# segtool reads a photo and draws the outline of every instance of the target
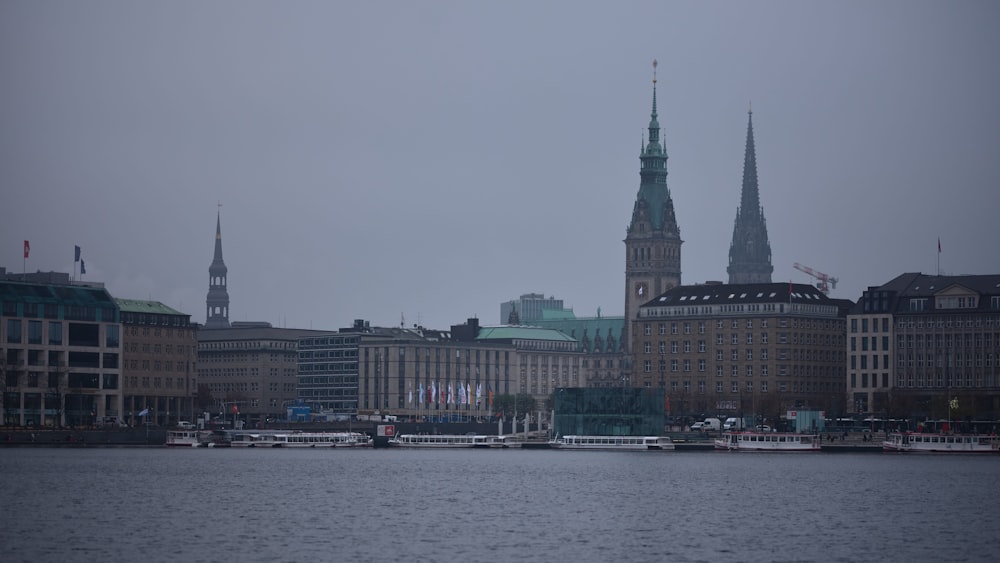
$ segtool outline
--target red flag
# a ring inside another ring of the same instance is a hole
[[[235,404],[234,404],[232,409],[234,414],[238,414],[238,406]]]
[[[29,256],[30,249],[30,245],[28,240],[24,240],[24,257],[26,260]]]

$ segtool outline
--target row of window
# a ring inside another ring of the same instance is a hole
[[[141,388],[148,388],[161,389],[159,388],[185,390],[184,378],[180,377],[173,378],[169,377],[131,376],[125,376],[124,379],[127,388],[139,388],[141,383]]]
[[[924,367],[925,363],[927,367],[962,367],[964,362],[965,367],[984,367],[984,355],[981,353],[971,354],[945,354],[941,355],[927,354],[928,355],[908,353],[905,357],[902,355],[897,355],[897,367],[903,368],[904,367]],[[985,367],[993,367],[993,353],[985,353]]]
[[[912,373],[904,374],[896,373],[896,387],[917,388],[931,387],[936,388],[985,388],[992,388],[1000,384],[1000,375],[992,373],[978,374],[957,374],[950,376],[946,376],[940,373],[933,375],[920,375],[916,376]]]
[[[800,392],[813,393],[833,393],[838,392],[834,384],[826,382],[802,381],[804,382],[792,381],[794,382],[778,382],[777,387],[779,393],[786,393],[790,391],[794,393]],[[675,394],[681,391],[687,394],[692,393],[691,381],[676,382],[678,381],[670,381],[670,393]],[[756,388],[761,393],[769,393],[769,388],[768,382],[761,382],[757,388],[752,381],[746,381],[742,387],[744,393],[754,394]],[[704,395],[707,391],[707,381],[697,381],[696,393]],[[730,382],[728,388],[730,393],[741,393],[741,387],[740,382]],[[724,382],[716,382],[714,388],[715,393],[725,393],[726,386]]]

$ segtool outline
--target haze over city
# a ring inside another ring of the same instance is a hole
[[[683,284],[725,279],[735,214],[739,203],[748,109],[752,103],[760,193],[773,255],[774,281],[815,282],[791,266],[797,261],[840,279],[831,297],[857,300],[866,286],[883,284],[903,272],[997,273],[996,211],[1000,206],[1000,73],[994,59],[1000,48],[1000,6],[991,2],[629,2],[380,3],[296,2],[129,3],[126,1],[0,3],[0,203],[0,265],[11,271],[73,271],[75,245],[81,246],[88,281],[103,281],[114,297],[160,300],[203,323],[217,212],[221,217],[231,319],[300,328],[337,329],[360,317],[377,325],[416,324],[442,329],[474,316],[486,324],[499,323],[499,303],[533,291],[555,296],[581,316],[624,313],[624,237],[639,184],[639,153],[652,108],[653,59],[657,59],[657,110],[668,153],[668,180],[681,232]],[[31,241],[30,258],[22,260],[22,240]]]

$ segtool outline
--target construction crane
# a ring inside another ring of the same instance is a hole
[[[839,280],[839,279],[824,273],[816,271],[809,267],[796,263],[792,264],[794,268],[810,275],[819,280],[816,284],[816,286],[823,294],[828,294],[830,289],[835,287]]]

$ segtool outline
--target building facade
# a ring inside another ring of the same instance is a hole
[[[754,284],[771,283],[771,276],[773,269],[771,262],[771,253],[763,210],[760,201],[754,139],[752,121],[752,112],[749,111],[740,206],[735,219],[733,237],[729,253],[728,280],[729,284]]]
[[[358,358],[360,334],[346,331],[300,337],[298,345],[298,386],[297,397],[301,403],[310,407],[312,411],[335,415],[349,415],[357,413],[358,405]]]
[[[552,311],[544,311],[543,318],[533,322],[534,326],[556,330],[574,339],[577,343],[577,351],[582,354],[580,361],[580,374],[581,385],[587,387],[619,387],[630,384],[625,368],[626,352],[624,338],[625,319],[621,316],[576,317],[571,311],[558,312]]]
[[[0,416],[5,425],[42,427],[89,426],[102,423],[107,419],[119,420],[124,412],[121,379],[121,329],[118,306],[105,289],[95,284],[61,285],[0,281],[0,347],[0,387],[3,391]]]
[[[660,295],[643,306],[633,324],[635,335],[633,385],[665,388],[670,415],[697,418],[707,415],[754,416],[776,422],[790,409],[809,408],[836,413],[842,406],[845,393],[845,319],[849,302],[834,301],[810,285],[778,284],[712,284],[677,287]]]
[[[582,356],[574,339],[555,330],[535,327],[514,327],[510,326],[480,327],[474,318],[466,324],[453,326],[451,332],[414,328],[368,328],[361,336],[359,351],[359,412],[363,412],[443,419],[490,416],[494,414],[493,401],[497,395],[531,394],[540,409],[546,405],[557,387],[582,387],[581,368]]]
[[[173,425],[180,420],[193,421],[199,412],[196,408],[197,391],[197,325],[191,322],[190,316],[175,310],[157,301],[126,299],[116,299],[120,311],[122,327],[122,386],[124,394],[124,418],[130,424],[149,423],[162,426]],[[142,418],[137,415],[146,412]]]
[[[198,383],[205,386],[211,397],[212,406],[211,413],[227,417],[237,414],[243,420],[252,424],[263,421],[284,419],[287,415],[287,407],[296,401],[299,369],[298,342],[302,338],[326,333],[312,330],[273,328],[267,322],[245,323],[232,323],[230,328],[198,331],[197,373]]]
[[[914,418],[936,420],[1000,420],[1000,275],[938,276],[907,272],[881,286],[868,288],[849,313],[846,352],[848,359],[848,408],[853,413],[892,418]]]

